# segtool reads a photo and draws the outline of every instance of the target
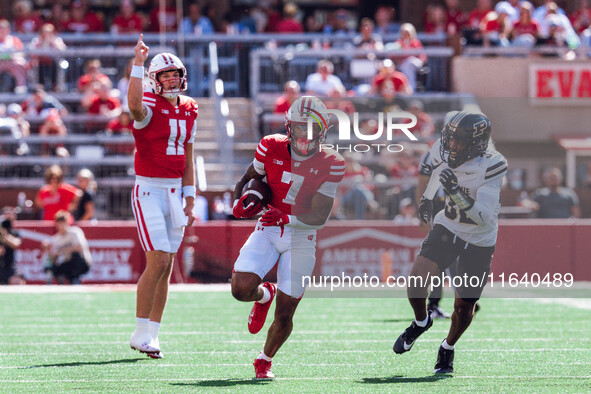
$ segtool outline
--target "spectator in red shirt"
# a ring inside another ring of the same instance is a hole
[[[480,29],[483,39],[483,46],[510,46],[509,37],[512,28],[512,23],[509,16],[513,10],[511,6],[508,2],[500,2],[495,7],[495,11],[488,13],[482,21]]]
[[[110,82],[101,84],[97,94],[90,102],[88,109],[88,114],[102,115],[111,117],[118,116],[122,110],[120,101],[116,97],[112,96],[112,86]]]
[[[43,210],[42,220],[53,220],[57,212],[61,210],[70,211],[74,209],[77,205],[79,200],[82,195],[82,191],[71,185],[63,183],[63,171],[58,165],[54,165],[45,170],[45,177],[46,185],[42,186],[35,199],[36,207]]]
[[[86,73],[79,78],[77,83],[77,87],[80,92],[85,92],[91,88],[92,88],[92,82],[106,83],[110,83],[110,80],[108,76],[100,72],[101,64],[100,59],[92,59],[87,62],[86,67]]]
[[[116,34],[127,33],[140,33],[143,29],[144,21],[141,15],[135,12],[134,3],[130,0],[124,0],[121,4],[120,9],[120,13],[115,16],[111,28],[111,32]]]
[[[446,0],[445,2],[447,10],[446,11],[446,30],[449,35],[454,35],[461,32],[463,28],[467,25],[468,19],[467,15],[461,10],[459,4],[459,0]]]
[[[39,136],[52,136],[65,137],[67,134],[67,129],[63,121],[59,112],[54,107],[45,112],[43,122],[39,129]],[[68,157],[69,153],[62,143],[43,143],[41,146],[41,154],[45,156],[50,155],[54,155],[60,157]]]
[[[158,32],[162,31],[169,32],[176,32],[178,23],[177,17],[176,0],[166,0],[164,9],[159,7],[160,2],[155,2],[156,5],[150,14],[149,23],[150,30],[153,32]]]
[[[429,33],[447,33],[447,25],[445,9],[441,5],[435,4],[429,4],[426,9],[425,14],[424,32]]]
[[[278,23],[276,27],[276,31],[280,33],[302,33],[304,30],[302,25],[296,18],[298,12],[298,8],[296,4],[291,2],[284,5],[283,11],[283,19]]]
[[[66,30],[66,24],[70,19],[69,10],[65,10],[62,4],[56,1],[51,7],[49,15],[45,18],[46,22],[51,24],[55,27],[56,31],[62,32]]]
[[[286,114],[290,107],[292,103],[299,98],[300,92],[300,87],[298,83],[294,80],[290,80],[284,84],[284,93],[276,99],[275,104],[274,113],[281,114]]]
[[[381,65],[379,73],[372,79],[370,94],[377,95],[384,97],[395,97],[397,93],[408,94],[412,94],[413,90],[404,74],[395,70],[395,66],[391,59],[385,59]]]
[[[580,0],[579,8],[569,16],[573,27],[578,34],[580,34],[591,25],[591,7],[588,0]]]
[[[20,0],[15,2],[13,6],[14,20],[13,18],[14,28],[15,32],[22,33],[33,33],[37,32],[40,28],[43,22],[40,16],[33,12],[31,2],[28,0]]]
[[[535,45],[539,32],[539,27],[536,21],[532,20],[532,13],[533,9],[532,5],[528,3],[524,3],[521,7],[520,12],[520,17],[519,21],[515,23],[511,32],[512,44],[514,46],[518,46],[531,48]]]
[[[478,29],[481,23],[484,18],[489,12],[493,11],[490,0],[478,0],[476,8],[470,12],[468,19],[469,26],[473,29]]]
[[[419,55],[412,55],[400,57],[396,57],[394,60],[398,62],[400,71],[405,74],[413,90],[416,90],[416,74],[419,69],[422,68],[427,59],[426,54],[421,54]],[[394,42],[394,48],[405,50],[408,49],[422,49],[423,45],[417,37],[415,27],[409,23],[404,23],[401,27],[401,38]]]
[[[122,111],[118,116],[110,120],[106,127],[106,133],[110,135],[117,134],[121,135],[128,134],[132,133],[133,120],[131,117],[130,113],[126,111]]]
[[[104,26],[102,21],[96,14],[89,12],[84,4],[80,1],[74,1],[71,5],[71,18],[64,23],[64,31],[79,33],[94,32],[100,32],[104,31]]]

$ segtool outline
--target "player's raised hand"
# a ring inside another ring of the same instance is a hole
[[[452,170],[446,167],[439,176],[439,180],[446,192],[453,194],[459,190],[458,180],[456,176]]]
[[[143,34],[140,34],[138,41],[134,49],[135,51],[135,56],[134,65],[142,66],[147,58],[148,58],[149,48],[143,41]]]

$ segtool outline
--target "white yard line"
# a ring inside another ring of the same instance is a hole
[[[591,299],[579,298],[543,298],[539,299],[531,299],[538,303],[548,305],[559,305],[574,308],[586,310],[591,310]]]
[[[375,379],[382,379],[388,382],[397,380],[402,381],[409,380],[414,382],[418,379],[425,378],[438,378],[437,376],[429,375],[428,376],[390,377],[321,377],[323,376],[305,377],[275,378],[278,381],[294,381],[317,380],[337,380],[358,381],[362,379],[370,380]],[[522,379],[526,380],[539,379],[574,379],[578,380],[585,379],[590,379],[591,375],[579,376],[542,375],[510,376],[504,376],[494,375],[490,376],[478,375],[474,376],[464,375],[453,375],[453,379],[474,379],[478,380],[487,379]],[[234,378],[236,379],[220,379],[212,378],[208,379],[190,378],[156,378],[152,379],[146,378],[140,379],[101,379],[100,382],[197,382],[215,382],[247,381],[255,379]],[[96,384],[97,380],[83,379],[59,379],[37,380],[0,380],[0,383],[91,383]],[[448,376],[441,376],[440,379],[448,378]]]

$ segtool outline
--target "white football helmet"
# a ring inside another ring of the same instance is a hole
[[[170,53],[162,53],[155,56],[150,63],[148,70],[148,77],[151,85],[155,93],[171,99],[176,98],[181,93],[187,90],[187,79],[186,70],[180,59],[176,56]],[[174,70],[177,69],[180,74],[179,87],[175,89],[164,89],[164,87],[157,79],[158,74],[164,71]]]
[[[297,154],[307,156],[314,154],[325,139],[328,128],[328,119],[326,111],[327,109],[323,102],[316,97],[310,96],[303,96],[294,102],[286,114],[285,124],[287,129],[287,136],[290,144]],[[312,135],[309,139],[308,132],[308,124],[311,120],[312,128]]]

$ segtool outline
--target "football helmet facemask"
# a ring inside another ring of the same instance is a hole
[[[290,144],[295,153],[302,156],[310,156],[316,153],[322,143],[324,142],[328,128],[326,107],[318,97],[308,96],[303,96],[294,102],[286,114],[285,124],[287,129],[287,136]],[[308,135],[308,127],[309,121],[312,127],[312,139]]]
[[[443,161],[448,163],[450,168],[456,168],[470,159],[481,156],[486,152],[491,132],[491,123],[487,116],[481,113],[477,113],[465,111],[462,111],[455,114],[445,125],[441,133],[440,155]]]
[[[153,90],[157,94],[161,95],[166,98],[173,99],[177,97],[181,93],[187,90],[187,79],[186,70],[180,59],[176,56],[170,53],[162,53],[155,56],[150,63],[148,70],[148,77]],[[178,70],[180,75],[179,76],[178,87],[174,89],[165,89],[162,83],[158,79],[159,74],[165,71],[169,71],[171,70]]]

